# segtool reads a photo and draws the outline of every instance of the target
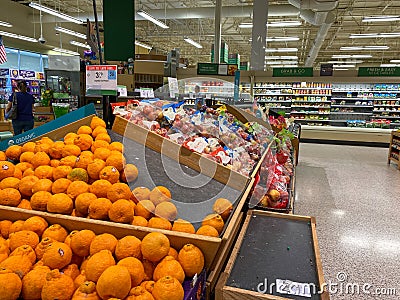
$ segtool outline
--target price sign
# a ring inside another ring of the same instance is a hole
[[[176,95],[180,93],[179,92],[178,82],[176,78],[168,77],[168,81],[169,87],[170,96],[171,98],[175,98]]]
[[[154,98],[154,93],[153,89],[149,88],[140,88],[140,97],[143,98]]]
[[[112,90],[117,91],[117,65],[103,65],[105,66],[97,65],[92,65],[90,66],[86,66],[86,90],[107,91]]]

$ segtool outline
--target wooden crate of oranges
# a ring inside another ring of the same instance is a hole
[[[204,266],[204,256],[201,250],[192,243],[179,247],[164,234],[157,232],[147,233],[141,240],[132,234],[128,228],[117,228],[110,232],[111,227],[103,227],[95,223],[88,223],[86,229],[78,229],[75,222],[65,223],[65,219],[60,221],[67,226],[60,225],[56,217],[49,215],[49,223],[45,218],[38,216],[29,217],[18,209],[7,211],[0,211],[0,293],[1,299],[13,300],[20,299],[42,299],[46,300],[63,299],[114,299],[138,300],[159,300],[163,299],[180,300],[184,299],[184,290],[182,286],[184,280],[200,273]]]

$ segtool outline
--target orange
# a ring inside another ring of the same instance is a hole
[[[75,166],[77,168],[87,169],[88,165],[94,160],[94,156],[92,152],[90,151],[82,151],[80,155],[77,159]]]
[[[0,268],[0,295],[1,299],[8,300],[17,300],[21,292],[22,288],[22,282],[19,276],[8,269],[2,268]]]
[[[66,193],[68,188],[71,183],[71,181],[66,178],[60,178],[55,181],[52,186],[52,193],[55,194],[62,193]]]
[[[0,180],[4,180],[3,179],[8,177],[12,177],[15,171],[15,167],[11,162],[7,161],[0,161]]]
[[[95,282],[97,282],[100,276],[108,267],[113,266],[116,264],[115,260],[112,254],[109,250],[102,250],[89,257],[89,258],[85,268],[86,279]]]
[[[89,206],[88,213],[88,214],[91,219],[103,220],[107,220],[108,218],[108,213],[112,205],[112,202],[106,198],[98,198],[91,201],[91,202]]]
[[[74,140],[74,144],[78,146],[79,147],[82,152],[91,148],[93,142],[93,138],[88,134],[78,134],[78,135]]]
[[[137,226],[147,227],[148,226],[148,222],[144,217],[140,216],[135,216],[134,215],[133,220],[131,224]]]
[[[23,163],[18,163],[15,167],[19,169],[23,172],[28,169],[32,168],[33,170],[33,165],[31,163],[25,162],[21,162]]]
[[[213,206],[213,209],[214,213],[219,214],[223,219],[225,221],[227,220],[229,216],[233,209],[232,203],[228,200],[224,198],[217,198]]]
[[[157,217],[152,217],[148,222],[148,227],[153,228],[155,228],[167,230],[172,230],[172,226],[170,222],[166,219],[161,218]]]
[[[148,188],[144,187],[137,187],[132,190],[132,193],[134,197],[137,201],[145,200],[149,199],[150,195],[150,190]]]
[[[93,152],[94,154],[94,159],[100,159],[106,161],[106,160],[111,154],[111,150],[110,150],[107,148],[98,148]]]
[[[50,166],[40,166],[35,169],[34,175],[40,179],[53,179],[53,168]]]
[[[81,153],[81,149],[76,145],[65,145],[63,149],[62,150],[62,157],[64,158],[68,156],[74,156],[78,157]]]
[[[26,275],[31,269],[32,267],[32,263],[30,258],[26,255],[19,255],[17,256],[10,256],[0,263],[0,269],[3,268],[9,269],[22,277]]]
[[[98,134],[103,133],[107,133],[107,129],[104,127],[99,126],[95,128],[94,127],[92,134],[93,137],[96,138]]]
[[[97,197],[95,194],[87,192],[80,194],[76,197],[75,202],[75,208],[78,213],[84,216],[86,216],[88,215],[88,211],[90,204],[93,200],[97,199]]]
[[[138,170],[136,166],[132,164],[126,164],[124,167],[124,168],[120,175],[121,175],[121,181],[126,182],[128,183],[133,182],[137,179],[138,175]]]
[[[112,185],[109,181],[105,180],[97,180],[90,186],[89,191],[97,196],[97,197],[102,198],[106,198],[108,190],[111,189]]]
[[[32,208],[29,200],[23,199],[17,207],[18,208],[29,210],[32,210]]]
[[[179,219],[175,221],[172,227],[172,230],[175,231],[189,233],[193,234],[195,233],[195,229],[193,225],[189,222],[185,220],[181,219]]]
[[[52,239],[53,240],[61,242],[64,242],[66,238],[68,235],[68,233],[65,228],[58,224],[54,224],[50,226],[43,232],[42,239],[47,237]]]
[[[72,263],[62,269],[61,272],[70,277],[74,280],[80,273],[80,271],[77,265],[78,264],[72,264]]]
[[[131,287],[135,287],[139,285],[144,279],[145,278],[145,274],[143,265],[141,261],[134,257],[128,257],[121,260],[116,264],[119,266],[123,266],[127,268],[130,274],[131,278]]]
[[[149,281],[144,281],[139,285],[142,287],[151,294],[154,288],[154,286],[155,282],[151,280],[147,280]]]
[[[64,242],[66,244],[69,246],[70,246],[72,237],[78,233],[80,231],[76,230],[74,230],[70,232],[65,239]],[[74,253],[73,255],[75,255]]]
[[[87,193],[89,190],[89,186],[86,182],[82,181],[73,181],[68,187],[67,191],[67,195],[72,199],[76,199],[80,194]]]
[[[174,221],[176,219],[178,212],[176,207],[173,203],[169,202],[162,202],[158,204],[155,209],[155,216],[166,219],[170,221]]]
[[[209,225],[213,227],[217,230],[219,234],[221,233],[224,227],[224,222],[221,216],[217,214],[211,214],[207,216],[206,216],[202,222],[202,226],[207,225]]]
[[[22,171],[18,168],[16,166],[14,172],[13,176],[18,179],[22,179],[23,175]]]
[[[5,152],[1,151],[0,152],[0,161],[6,161],[7,159],[6,154],[5,156]]]
[[[107,198],[113,202],[114,202],[121,199],[125,199],[129,200],[130,199],[132,194],[130,188],[127,184],[123,183],[116,183],[112,185],[112,187],[108,190],[107,194]]]
[[[19,185],[20,179],[13,177],[7,177],[9,178],[4,178],[0,183],[0,189],[10,188],[17,189],[19,188]]]
[[[143,259],[142,262],[144,267],[145,273],[145,279],[143,280],[152,280],[154,271],[156,266],[155,267],[155,263],[152,262],[145,259]]]
[[[21,179],[19,186],[19,190],[22,196],[28,197],[32,196],[32,187],[33,187],[35,183],[39,181],[39,180],[40,179],[33,175],[29,175],[31,176],[27,176]]]
[[[8,220],[3,220],[1,221],[0,222],[0,231],[1,235],[4,239],[8,239],[9,235],[9,231],[12,224],[12,222]]]
[[[171,195],[169,191],[167,189],[160,186],[156,187],[150,192],[149,198],[154,204],[156,206],[161,203],[171,201]]]
[[[73,168],[75,167],[76,162],[78,158],[78,157],[74,155],[70,155],[70,156],[63,157],[60,161],[60,166],[69,166]]]
[[[91,300],[100,300],[99,296],[97,294],[96,289],[96,285],[95,283],[90,281],[85,281],[87,282],[82,283],[76,290],[72,298],[72,300],[78,300],[82,299]]]
[[[202,252],[199,248],[192,244],[186,244],[179,252],[178,256],[178,260],[182,267],[187,277],[192,277],[196,274],[200,274],[204,267],[204,256]]]
[[[105,167],[106,167],[106,164],[104,160],[94,158],[93,162],[92,162],[88,164],[87,169],[88,174],[90,177],[90,178],[98,180],[99,178],[100,171]]]
[[[39,237],[35,232],[26,230],[21,230],[17,232],[15,232],[9,236],[9,246],[11,251],[13,251],[17,248],[24,245],[28,245],[32,247],[34,249],[39,243]]]
[[[62,152],[65,146],[64,142],[62,141],[56,141],[49,149],[49,154],[51,158],[56,159],[61,159],[62,157]]]
[[[23,152],[20,156],[19,161],[22,162],[26,162],[30,163],[32,160],[35,154],[34,152]]]
[[[105,121],[100,118],[96,116],[94,116],[91,121],[90,126],[92,130],[94,130],[98,127],[101,127],[106,128],[106,124]]]
[[[153,292],[152,294],[155,300],[183,300],[184,296],[184,291],[182,286],[180,282],[175,278],[171,276],[166,276],[155,282]]]
[[[102,273],[97,283],[96,289],[99,296],[103,299],[115,298],[124,299],[128,295],[131,288],[131,279],[130,274],[127,268],[123,266],[116,265],[108,268]]]
[[[168,237],[161,233],[153,232],[146,235],[143,239],[141,245],[141,251],[144,258],[150,261],[155,262],[159,261],[167,255],[169,251],[170,247],[170,243]]]
[[[47,248],[55,241],[48,237],[44,237],[46,238],[42,238],[42,239],[35,249],[35,252],[37,260],[42,260],[44,254]]]
[[[64,193],[60,193],[58,194],[54,194],[49,200],[47,204],[47,211],[53,213],[65,214],[69,215],[72,213],[73,209],[73,201],[69,196]]]
[[[93,240],[96,236],[94,232],[90,230],[82,230],[71,236],[71,239],[70,246],[74,254],[79,255],[77,256],[85,257],[89,255],[90,253],[90,245]]]
[[[90,245],[90,255],[94,255],[96,253],[101,251],[102,250],[109,250],[113,255],[118,242],[118,241],[115,236],[112,235],[107,233],[97,235],[92,241]]]
[[[11,188],[5,188],[7,189],[0,190],[0,205],[16,207],[20,204],[21,200],[21,194],[17,189]]]
[[[147,291],[144,287],[139,286],[132,288],[131,291],[130,290],[129,295],[125,300],[154,300],[154,299],[151,293]]]
[[[82,126],[78,129],[77,133],[78,135],[82,134],[86,134],[91,135],[92,133],[92,128],[89,126]]]
[[[40,143],[52,145],[54,142],[51,138],[47,137],[43,137],[36,143]]]
[[[46,280],[46,276],[49,271],[50,273],[50,269],[46,266],[39,266],[37,267],[36,267],[27,274],[26,274],[22,280],[22,293],[21,295],[23,299],[41,299],[41,292],[44,284]]]
[[[55,168],[59,166],[60,166],[60,160],[56,159],[51,159],[50,164],[51,167]]]
[[[41,237],[46,229],[47,229],[48,225],[47,221],[43,218],[39,216],[34,216],[26,219],[22,228],[24,230],[32,231],[36,233],[39,237]]]
[[[34,169],[32,168],[30,168],[28,169],[23,172],[23,176],[22,177],[34,176]]]
[[[73,294],[75,290],[74,285],[72,278],[66,275],[60,273],[59,270],[51,270],[46,276],[46,280],[43,286],[41,294],[41,300],[52,300],[57,299],[61,300],[66,299],[71,299]]]
[[[203,225],[205,226],[201,226],[196,232],[196,234],[201,235],[213,237],[219,237],[219,234],[217,230],[213,227],[209,225]]]
[[[89,282],[86,279],[86,272],[83,270],[81,270],[81,272],[74,280],[74,288],[76,288],[78,290],[81,285],[85,284],[85,282]],[[97,299],[95,297],[95,300],[101,300],[97,297]],[[96,294],[97,295],[97,291]]]
[[[32,193],[34,194],[40,191],[44,191],[51,192],[52,190],[52,186],[53,182],[49,179],[39,179],[32,187]]]
[[[23,246],[18,247],[8,256],[27,256],[30,260],[33,265],[36,261],[36,256],[35,252],[31,246],[27,245],[23,245]]]
[[[134,208],[135,204],[132,201],[121,199],[113,203],[112,204],[108,212],[109,219],[114,222],[122,223],[126,223],[128,224],[132,223],[134,215]]]
[[[22,147],[22,153],[27,152],[34,152],[34,151],[36,144],[33,142],[29,142],[25,143]]]
[[[99,174],[99,178],[105,180],[106,180],[113,184],[118,182],[119,180],[120,174],[118,170],[113,166],[107,166],[101,170]]]
[[[30,201],[32,209],[35,210],[42,211],[46,211],[47,209],[47,204],[50,199],[51,199],[52,195],[50,192],[44,191],[39,191],[32,195],[32,196]]]
[[[169,251],[168,256],[172,256],[174,259],[178,260],[178,254],[177,250],[176,250],[173,248],[171,246]]]
[[[51,269],[61,269],[68,265],[71,261],[72,257],[72,251],[70,247],[64,243],[58,242],[53,242],[48,245],[48,246],[45,250],[45,251],[42,258],[44,265],[49,267]]]
[[[96,149],[101,148],[108,148],[109,144],[109,143],[103,140],[95,140],[92,145],[91,150],[94,153]],[[104,130],[106,131],[105,128]]]
[[[64,139],[64,143],[67,144],[73,144],[74,139],[78,136],[78,134],[72,132],[68,133],[67,135],[65,135]]]
[[[185,278],[185,273],[181,265],[180,264],[174,257],[170,256],[166,256],[156,267],[154,271],[153,278],[154,281],[157,281],[163,277],[167,276],[171,276],[174,277],[182,284]]]
[[[53,171],[53,179],[56,180],[62,178],[67,178],[68,174],[72,171],[72,167],[70,166],[63,165],[56,167]]]
[[[109,133],[100,133],[96,136],[95,140],[98,141],[96,140],[101,140],[105,141],[109,143],[111,143],[111,139],[109,135],[107,134]]]
[[[51,147],[51,145],[47,143],[42,143],[39,141],[35,143],[37,144],[36,145],[34,151],[35,153],[40,152],[46,152],[44,153],[49,154],[49,151]]]
[[[88,178],[89,178],[86,170],[82,168],[75,168],[68,174],[67,178],[72,181],[77,181],[77,180],[81,181],[88,182]]]
[[[31,161],[32,164],[34,169],[35,169],[40,166],[47,165],[49,165],[51,160],[47,153],[43,152],[36,152]]]
[[[20,159],[19,158],[22,152],[22,147],[18,145],[12,145],[5,151],[5,155],[6,155],[8,159],[16,161]]]
[[[13,233],[17,232],[22,230],[23,225],[25,221],[21,220],[16,220],[18,221],[13,222],[9,228],[9,236]]]
[[[124,168],[126,164],[126,160],[122,153],[118,152],[115,154],[111,154],[106,160],[106,165],[109,166],[115,167],[120,173],[123,172]]]
[[[126,236],[119,240],[118,241],[115,250],[115,255],[118,261],[119,260],[129,257],[135,257],[139,259],[141,258],[141,241],[137,238],[134,236]]]

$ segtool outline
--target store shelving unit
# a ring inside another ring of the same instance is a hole
[[[388,161],[388,165],[392,161],[396,163],[397,163],[398,168],[400,171],[400,132],[398,131],[392,131],[391,134],[391,139],[389,148]]]
[[[254,99],[259,103],[275,112],[279,112],[284,111],[286,116],[290,116],[291,104],[292,100],[294,96],[291,84],[285,83],[272,84],[259,82],[255,84],[254,89]]]

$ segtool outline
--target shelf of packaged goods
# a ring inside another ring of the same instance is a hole
[[[320,106],[304,105],[292,105],[292,108],[315,108],[319,109],[317,108],[323,108],[328,109],[331,107],[327,106]]]
[[[293,101],[288,100],[290,101],[278,100],[257,100],[257,102],[262,103],[290,103]]]
[[[373,114],[369,112],[365,113],[359,112],[331,112],[331,114],[341,115],[344,114],[360,115],[373,115]]]
[[[295,93],[292,95],[297,96],[319,96],[323,97],[325,96],[327,97],[331,97],[331,95],[329,94],[305,94]]]
[[[258,94],[254,94],[254,96],[294,96],[294,94],[286,93],[275,93],[277,94],[269,93],[256,93]]]
[[[388,90],[337,90],[333,89],[332,92],[337,93],[372,93],[376,92],[393,93],[400,93],[400,90],[392,90],[394,91]]]
[[[332,120],[326,119],[325,120],[319,119],[304,119],[296,118],[293,120],[298,121],[306,121],[311,122],[309,121],[320,122],[329,122]]]
[[[378,104],[374,103],[374,106],[385,107],[400,107],[400,105],[394,105],[382,104]]]
[[[323,87],[292,87],[293,89],[300,90],[327,90],[331,91],[332,89],[333,88]]]
[[[273,109],[291,109],[291,107],[277,106],[267,106],[268,108]]]
[[[373,110],[374,113],[400,113],[400,111],[398,110]]]
[[[303,103],[331,103],[331,101],[317,101],[301,100],[293,100],[290,102]]]
[[[372,108],[375,106],[363,105],[338,105],[332,104],[331,107],[346,108]]]
[[[400,120],[400,116],[385,116],[379,115],[381,116],[372,116],[372,118],[377,119],[396,119]]]
[[[371,98],[367,97],[369,98],[357,97],[333,97],[330,99],[335,100],[345,100],[354,101],[352,100],[359,101],[373,101],[374,99],[375,98]]]
[[[391,146],[393,150],[394,149],[398,151],[400,151],[400,146],[398,145],[393,145]]]
[[[329,112],[291,112],[291,114],[301,114],[316,115],[328,115],[332,113]]]
[[[254,89],[267,89],[265,88],[274,89],[291,89],[294,87],[290,86],[254,86]]]

